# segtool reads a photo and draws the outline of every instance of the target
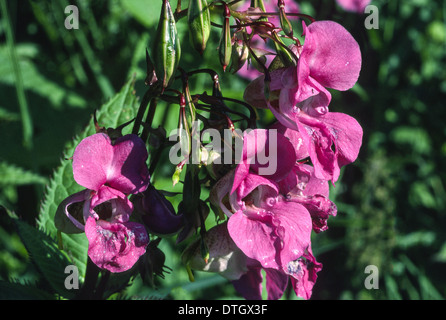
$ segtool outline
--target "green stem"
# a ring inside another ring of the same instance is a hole
[[[153,87],[150,87],[145,93],[139,107],[134,124],[132,132],[134,134],[138,134],[142,120],[148,105],[153,96]]]
[[[14,37],[11,25],[11,21],[8,13],[8,9],[5,0],[0,1],[1,10],[3,13],[3,17],[6,40],[7,46],[12,63],[15,80],[17,96],[20,110],[23,129],[23,142],[24,146],[28,149],[32,149],[33,145],[32,137],[33,131],[33,124],[26,97],[23,82],[23,80],[19,64],[14,42]]]
[[[97,281],[100,270],[92,261],[90,258],[88,258],[85,279],[84,283],[79,293],[75,298],[77,300],[85,300],[94,298],[94,295]]]

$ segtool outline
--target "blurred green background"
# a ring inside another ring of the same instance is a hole
[[[446,265],[446,125],[446,1],[411,0],[371,1],[379,10],[379,28],[367,30],[364,25],[367,15],[345,12],[332,0],[298,1],[301,11],[319,20],[329,19],[339,22],[357,39],[362,51],[363,65],[358,84],[348,92],[333,92],[331,110],[346,113],[356,118],[364,129],[363,145],[357,161],[343,169],[341,179],[332,190],[331,197],[338,207],[338,216],[329,220],[329,229],[313,237],[313,252],[324,267],[319,276],[311,299],[444,299],[446,295],[446,279],[444,272]],[[8,216],[11,211],[33,226],[44,196],[45,187],[63,155],[64,146],[89,123],[94,110],[109,100],[135,74],[135,94],[141,97],[144,92],[145,62],[145,48],[150,44],[158,20],[161,1],[148,0],[46,1],[1,1],[0,51],[0,280],[28,284],[45,282],[33,265]],[[196,282],[189,282],[187,274],[180,261],[180,250],[170,242],[162,242],[161,246],[167,257],[166,263],[173,271],[156,281],[157,289],[146,287],[137,277],[124,293],[133,298],[204,299],[238,298],[232,286],[218,275],[196,274]],[[213,28],[212,38],[202,58],[189,48],[184,18],[177,25],[184,39],[181,66],[189,71],[204,66],[216,69],[220,74],[224,94],[240,99],[248,81],[234,75],[223,73],[215,58],[220,30]],[[71,4],[79,8],[79,30],[69,30],[64,27],[65,7]],[[368,290],[364,285],[367,265],[376,265],[379,271],[379,288]],[[203,92],[206,80],[198,77],[193,84],[198,94]],[[160,171],[159,185],[168,184],[171,172]],[[164,121],[177,121],[177,114]],[[293,298],[288,291],[284,298]],[[6,6],[9,19],[4,18]]]

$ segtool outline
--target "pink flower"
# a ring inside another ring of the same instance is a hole
[[[344,10],[359,13],[364,13],[365,7],[370,4],[371,0],[336,0],[336,1],[340,7],[341,6]]]
[[[258,106],[268,106],[281,124],[293,130],[299,131],[315,169],[316,178],[337,182],[341,167],[352,162],[357,158],[362,142],[362,128],[355,119],[347,115],[340,113],[329,112],[328,107],[332,96],[326,88],[332,88],[338,90],[347,90],[355,84],[358,78],[361,66],[361,54],[357,43],[347,30],[337,23],[330,21],[319,21],[311,23],[308,27],[303,23],[305,42],[302,48],[295,51],[300,53],[297,68],[278,69],[271,73],[270,95],[270,101],[262,100],[261,95],[264,91],[264,76],[260,77],[252,82],[245,92],[245,100]]]
[[[99,267],[114,272],[122,272],[128,270],[138,261],[139,257],[145,253],[149,239],[146,231],[143,225],[133,222],[109,222],[101,219],[97,220],[90,216],[85,223],[85,232],[89,242],[88,254],[91,260]]]
[[[76,148],[73,157],[73,173],[75,181],[87,189],[67,197],[59,206],[54,220],[59,230],[69,233],[85,232],[89,243],[88,254],[91,260],[99,267],[114,272],[121,272],[130,269],[145,251],[149,240],[145,227],[141,224],[128,221],[133,211],[133,204],[128,198],[128,193],[136,193],[144,191],[149,183],[149,175],[146,163],[148,155],[144,142],[136,135],[127,135],[112,141],[105,133],[97,133],[82,140]]]
[[[275,182],[255,174],[249,173],[243,180],[235,191],[229,195],[229,207],[222,201],[233,187],[229,182],[233,180],[234,172],[231,172],[219,181],[213,189],[212,201],[220,206],[229,217],[228,224],[228,231],[237,246],[250,258],[258,261],[262,267],[280,270],[286,269],[289,262],[295,260],[301,256],[309,245],[312,226],[311,216],[304,206],[296,202],[288,202],[279,192],[279,187]]]
[[[137,136],[133,134],[126,135],[119,138],[113,143],[107,134],[101,133],[97,133],[82,140],[76,148],[73,157],[73,172],[75,181],[86,188],[92,190],[99,190],[102,186],[106,185],[127,194],[132,193],[137,193],[145,190],[149,182],[149,175],[146,161],[148,157],[147,151],[144,142]]]

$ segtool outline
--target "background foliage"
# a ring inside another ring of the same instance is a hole
[[[363,57],[363,66],[358,84],[348,92],[334,92],[331,110],[344,112],[357,118],[364,130],[364,141],[358,160],[343,170],[341,179],[332,190],[331,197],[338,207],[338,216],[329,220],[329,230],[314,237],[313,252],[324,266],[314,290],[313,299],[444,299],[446,295],[446,280],[443,274],[446,261],[446,168],[446,111],[444,107],[446,86],[446,1],[411,0],[371,1],[379,10],[379,29],[368,30],[363,26],[366,15],[345,12],[332,0],[298,1],[302,11],[320,20],[329,19],[339,22],[350,31],[360,44]],[[56,249],[55,235],[42,218],[42,213],[53,214],[56,203],[77,188],[64,164],[69,155],[64,153],[91,128],[91,114],[102,106],[99,120],[121,123],[132,116],[132,108],[144,92],[145,48],[150,46],[161,2],[144,0],[50,1],[2,1],[0,41],[0,298],[45,298],[61,284],[54,277],[48,277],[49,267],[59,270],[69,258]],[[184,299],[209,299],[238,298],[234,290],[221,276],[197,273],[195,282],[190,282],[179,255],[183,246],[176,247],[172,241],[162,241],[160,247],[166,255],[166,265],[173,270],[162,279],[155,278],[155,287],[144,285],[139,276],[132,278],[132,285],[114,297]],[[184,20],[177,23],[183,40],[182,67],[190,71],[204,65],[220,72],[223,94],[240,99],[247,81],[234,75],[223,73],[215,58],[220,29],[213,28],[210,42],[202,58],[189,48]],[[70,4],[79,6],[79,30],[66,30],[64,8]],[[367,290],[364,286],[366,265],[376,265],[379,269],[379,290]],[[159,166],[155,178],[156,187],[169,188],[172,166]],[[177,113],[167,113],[168,106],[161,106],[162,111],[157,113],[155,124],[176,125]],[[196,77],[192,85],[199,94],[210,87],[206,78]],[[32,252],[51,257],[51,263],[36,260]],[[121,105],[127,113],[113,114],[111,105]],[[264,122],[270,121],[269,114],[262,114]],[[32,239],[42,239],[40,247]],[[54,271],[57,277],[65,277],[60,272]],[[8,9],[9,19],[5,15],[5,5]],[[20,220],[9,218],[16,215]]]

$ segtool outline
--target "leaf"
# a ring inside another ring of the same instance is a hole
[[[155,25],[158,21],[158,16],[153,14],[155,12],[160,12],[161,10],[162,1],[157,1],[135,0],[122,0],[121,3],[124,8],[140,23],[146,27],[151,27]]]
[[[43,184],[47,183],[47,179],[39,175],[3,161],[0,161],[0,186],[13,185],[23,185],[36,183],[39,184]]]
[[[66,160],[73,155],[75,147],[81,140],[90,135],[96,133],[93,121],[90,121],[84,131],[72,140],[67,146],[64,153],[66,159],[62,160],[60,166],[54,171],[53,176],[47,188],[46,192],[38,218],[38,226],[55,238],[58,232],[54,223],[54,217],[58,206],[65,198],[74,193],[83,190],[83,187],[77,184],[73,179],[72,164],[71,160]],[[96,115],[100,126],[114,128],[132,119],[136,115],[137,105],[137,99],[133,92],[134,79],[132,77],[115,96],[108,102],[98,109]],[[72,263],[78,267],[80,277],[82,281],[85,274],[87,258],[88,241],[84,233],[79,234],[62,234],[62,238],[63,250],[65,250],[70,258]],[[125,129],[122,134],[126,134]]]
[[[16,218],[15,221],[18,233],[28,252],[32,260],[35,264],[37,268],[55,291],[57,293],[64,297],[69,298],[74,297],[74,293],[65,288],[65,280],[67,276],[65,273],[65,268],[71,263],[66,255],[58,249],[56,242],[48,235],[39,229],[32,226]]]
[[[50,300],[55,298],[54,296],[40,289],[35,286],[28,284],[24,284],[13,282],[8,282],[0,280],[0,300]]]

